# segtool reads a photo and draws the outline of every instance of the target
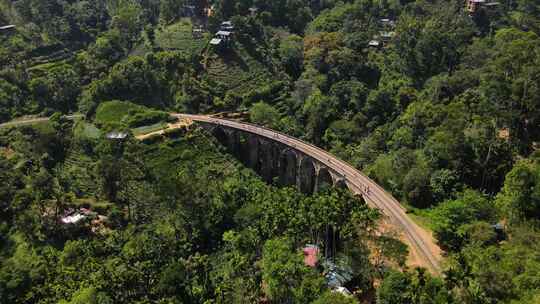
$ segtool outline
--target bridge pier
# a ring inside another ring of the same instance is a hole
[[[312,194],[315,189],[316,173],[315,166],[311,157],[305,156],[300,158],[299,167],[297,179],[297,187],[300,192],[307,194]]]
[[[315,193],[316,192],[322,191],[333,186],[334,184],[333,179],[328,168],[324,166],[320,166],[316,175]]]
[[[259,140],[257,136],[249,134],[248,136],[246,149],[248,149],[248,161],[247,161],[250,168],[257,172],[259,172]]]
[[[279,163],[279,182],[281,186],[287,186],[296,185],[297,178],[298,164],[298,158],[297,154],[294,150],[290,149],[286,149],[280,154]]]
[[[263,139],[259,139],[259,154],[258,158],[259,162],[260,173],[264,180],[269,183],[273,182],[274,177],[278,176],[279,152],[279,147],[274,143],[268,140]]]
[[[240,161],[247,167],[251,167],[249,162],[250,156],[250,151],[251,151],[249,143],[249,134],[241,133],[239,133],[239,140],[238,144],[239,156]]]
[[[213,128],[211,131],[212,135],[217,139],[219,143],[225,147],[228,147],[229,145],[229,139],[227,134],[224,129],[218,126],[218,127]]]
[[[227,142],[227,147],[231,154],[232,154],[237,157],[240,157],[241,150],[240,141],[240,133],[233,130],[225,130],[228,139]]]

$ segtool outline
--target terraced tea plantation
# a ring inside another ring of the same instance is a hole
[[[77,195],[77,197],[86,197],[88,194],[97,193],[98,187],[95,176],[93,176],[95,161],[91,157],[87,155],[79,148],[71,148],[67,157],[62,165],[59,169],[60,176],[65,179],[71,181],[71,191]]]
[[[250,54],[241,45],[219,53],[213,53],[209,49],[209,57],[207,61],[207,76],[209,80],[222,85],[224,89],[235,95],[241,96],[264,85],[268,80],[272,78],[272,73],[264,64]]]
[[[178,22],[156,31],[156,44],[160,47],[166,50],[177,50],[189,55],[202,52],[208,41],[208,33],[203,33],[203,37],[197,38],[193,37],[193,28],[194,26],[189,18],[183,18]]]

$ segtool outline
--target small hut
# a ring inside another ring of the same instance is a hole
[[[223,40],[221,41],[229,42],[231,38],[232,34],[233,33],[229,31],[225,31],[221,30],[217,32],[215,36],[216,36],[216,38]]]
[[[494,7],[499,5],[499,3],[494,1],[488,0],[467,0],[467,10],[471,15],[476,13],[481,7],[489,8]]]
[[[376,39],[369,41],[368,46],[374,48],[379,48],[381,46],[381,42],[378,40],[374,40]]]
[[[210,44],[214,46],[219,46],[221,44],[222,40],[218,38],[214,38],[210,40]]]
[[[9,32],[13,31],[16,27],[15,25],[11,24],[10,25],[0,26],[0,32]]]

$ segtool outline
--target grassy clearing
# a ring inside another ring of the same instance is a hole
[[[74,131],[75,137],[79,138],[83,138],[96,139],[100,137],[101,133],[101,131],[93,124],[86,122],[82,121],[78,121],[75,126]]]
[[[96,112],[96,117],[95,121],[99,124],[107,124],[119,122],[123,120],[131,113],[141,112],[145,110],[144,107],[129,102],[119,101],[111,101],[100,104]]]
[[[51,61],[46,61],[42,63],[38,63],[26,69],[26,73],[27,72],[34,76],[41,76],[46,75],[48,71],[56,67],[57,67],[61,66],[65,64],[69,64],[69,60],[67,59],[61,59],[55,62],[52,58]]]
[[[52,125],[49,121],[40,121],[36,122],[30,123],[27,124],[40,133],[44,135],[51,135],[55,134],[55,131]]]
[[[143,106],[123,101],[110,101],[100,104],[97,110],[95,121],[98,126],[112,127],[117,128],[134,128],[166,121],[170,117],[166,112],[160,111],[152,110]]]
[[[163,142],[155,143],[146,146],[141,151],[146,164],[155,174],[158,179],[164,182],[159,184],[165,185],[178,176],[179,172],[186,172],[195,167],[200,169],[197,174],[201,174],[210,175],[216,177],[210,182],[222,183],[228,178],[232,178],[233,175],[238,174],[242,167],[231,155],[221,153],[220,148],[211,140],[197,131],[193,131],[187,136],[175,139],[168,139]]]

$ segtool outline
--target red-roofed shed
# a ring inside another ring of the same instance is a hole
[[[307,245],[307,246],[303,248],[304,260],[305,265],[309,266],[310,267],[316,267],[318,260],[319,249],[318,246],[314,245]]]

